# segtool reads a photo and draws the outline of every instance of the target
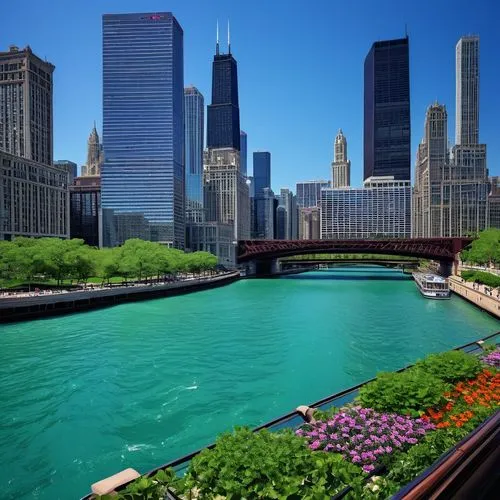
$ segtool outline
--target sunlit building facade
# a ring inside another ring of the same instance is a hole
[[[350,186],[350,171],[351,163],[347,156],[347,141],[341,129],[340,129],[334,141],[334,159],[331,166],[332,168],[332,179],[331,184],[333,188],[344,188]]]
[[[173,15],[166,12],[151,14],[107,14],[103,16],[103,138],[104,160],[102,171],[102,200],[103,226],[101,242],[105,246],[121,245],[126,239],[136,237],[184,249],[185,226],[184,105],[183,57],[183,30]]]
[[[330,187],[330,182],[326,180],[312,180],[310,181],[305,181],[296,183],[296,198],[297,206],[302,207],[311,207],[318,206],[321,201],[321,189]]]

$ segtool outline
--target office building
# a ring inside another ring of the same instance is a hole
[[[231,53],[229,34],[229,25],[228,28],[228,54],[221,54],[219,48],[218,29],[217,32],[216,53],[213,60],[212,81],[212,99],[211,103],[207,108],[207,148],[215,149],[218,148],[231,148],[240,151],[240,125],[238,91],[237,67],[237,63]]]
[[[96,127],[95,122],[87,143],[87,160],[86,165],[82,166],[81,176],[101,176],[101,170],[104,158],[103,155],[103,151],[102,147]]]
[[[186,224],[186,246],[192,251],[205,251],[217,256],[219,264],[230,268],[235,267],[236,259],[236,246],[234,243],[234,228],[232,224],[227,224],[216,222],[205,222],[197,223],[191,222]]]
[[[409,42],[408,37],[401,39],[375,42],[365,59],[364,70],[364,179],[374,176],[393,176],[395,180],[410,180],[410,91],[409,68]]]
[[[318,206],[321,201],[321,189],[330,187],[330,182],[325,180],[313,180],[309,181],[298,182],[296,185],[296,195],[297,205],[304,208]]]
[[[281,188],[280,194],[276,197],[278,201],[277,214],[277,218],[276,239],[293,240],[298,239],[298,215],[297,200],[293,193],[287,188]]]
[[[191,86],[184,90],[185,122],[185,171],[186,201],[186,222],[203,222],[204,218],[203,205],[203,152],[204,130],[204,100],[203,96],[195,87]]]
[[[246,177],[248,173],[247,170],[247,133],[241,130],[240,133],[240,163],[242,174]]]
[[[68,172],[69,177],[68,178],[68,184],[71,185],[78,174],[77,173],[77,164],[68,160],[58,160],[53,162],[55,166]]]
[[[488,203],[489,207],[488,227],[500,229],[500,177],[495,176],[490,178],[490,190]]]
[[[0,152],[0,240],[10,240],[18,236],[33,237],[48,237],[69,238],[69,217],[68,174],[67,170],[51,165],[47,165],[1,151]]]
[[[347,141],[340,128],[338,135],[335,137],[334,148],[334,159],[332,163],[332,188],[344,188],[350,186],[350,168],[351,164],[347,156]]]
[[[368,239],[391,238],[409,238],[411,234],[411,184],[409,180],[396,180],[391,176],[384,177],[374,177],[366,179],[363,188],[327,189],[322,190],[321,207],[321,239]]]
[[[101,196],[101,179],[99,175],[92,176],[88,175],[75,178],[74,183],[69,187],[70,207],[70,237],[82,239],[90,246],[99,246],[99,232],[101,224],[100,220]]]
[[[456,128],[456,145],[471,145],[479,143],[479,36],[465,36],[460,39],[456,46],[456,118],[455,122]]]
[[[264,188],[270,188],[271,184],[271,154],[268,152],[253,152],[253,184],[254,196],[257,197],[263,193]]]
[[[0,150],[22,158],[46,165],[53,165],[53,77],[54,65],[37,57],[28,45],[24,50],[12,45],[7,52],[0,52]]]
[[[103,15],[103,138],[104,162],[101,173],[103,226],[101,242],[105,246],[121,245],[128,238],[137,237],[184,249],[185,224],[184,105],[183,59],[183,30],[171,12],[159,13],[109,14]]]
[[[275,224],[275,195],[271,188],[267,187],[256,197],[251,199],[253,212],[254,212],[252,219],[253,224],[251,234],[252,239],[266,239],[270,240],[274,239],[275,231],[274,222]]]
[[[304,208],[299,208],[299,223],[298,238],[302,240],[316,240],[320,239],[321,235],[320,226],[321,219],[320,215],[321,213],[319,207],[306,207]]]

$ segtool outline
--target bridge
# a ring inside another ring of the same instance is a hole
[[[375,254],[413,257],[438,261],[444,267],[458,264],[458,254],[468,245],[472,242],[472,238],[410,238],[406,239],[340,240],[243,240],[238,242],[237,259],[239,264],[248,264],[252,274],[272,274],[276,271],[277,259],[290,256],[320,253]]]

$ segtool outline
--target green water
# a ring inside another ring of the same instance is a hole
[[[73,499],[88,493],[91,483],[129,466],[143,472],[211,442],[219,432],[238,424],[256,425],[371,377],[378,371],[399,368],[432,351],[439,351],[477,339],[500,329],[496,320],[454,295],[448,302],[423,299],[413,283],[396,270],[357,267],[327,272],[315,272],[273,280],[246,280],[221,288],[179,297],[146,301],[57,318],[0,326],[2,345],[0,357],[0,498]]]

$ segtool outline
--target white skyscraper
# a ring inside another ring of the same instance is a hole
[[[347,158],[347,142],[345,137],[340,129],[338,134],[335,139],[334,146],[334,160],[332,163],[332,188],[342,188],[350,186],[350,162]]]
[[[460,39],[456,46],[456,145],[473,145],[479,143],[479,36],[465,36]]]

